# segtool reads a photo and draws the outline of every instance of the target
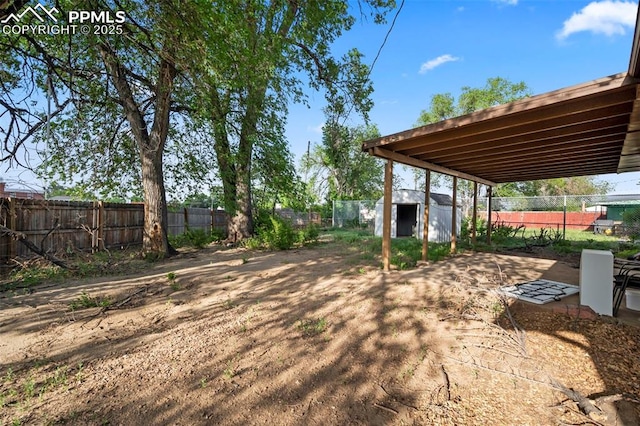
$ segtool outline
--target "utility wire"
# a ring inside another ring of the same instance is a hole
[[[380,46],[375,57],[370,66],[366,78],[368,80],[372,72],[391,33],[395,26],[397,19],[405,4],[405,0],[402,0],[398,9],[386,34],[381,45]],[[351,103],[349,110],[345,116],[343,121],[342,126],[344,126],[354,107],[353,103]]]
[[[376,63],[387,41],[389,36],[395,25],[397,19],[400,13],[404,6],[405,0],[402,0],[400,6],[397,11],[388,30],[382,43],[369,69],[369,73],[367,75],[367,80],[371,74]]]

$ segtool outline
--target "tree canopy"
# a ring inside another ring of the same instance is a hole
[[[40,142],[39,152],[45,157],[41,172],[50,181],[72,183],[88,191],[96,189],[102,196],[145,195],[145,250],[163,255],[171,251],[166,236],[166,185],[190,195],[221,183],[223,204],[230,214],[229,235],[234,241],[252,235],[253,188],[257,187],[263,200],[293,199],[304,191],[295,170],[284,131],[289,102],[304,102],[307,88],[324,92],[333,117],[346,117],[352,110],[365,116],[371,107],[369,69],[362,62],[362,55],[354,48],[338,59],[331,53],[332,43],[357,21],[348,2],[333,2],[260,0],[208,2],[136,1],[113,2],[108,0],[95,2],[56,1],[55,6],[61,13],[59,24],[65,24],[64,12],[81,8],[125,13],[125,21],[113,35],[100,33],[2,37],[0,44],[0,114],[8,118],[11,125],[2,129],[3,145],[2,160],[19,160],[19,150],[32,138]],[[360,16],[370,15],[379,23],[394,5],[392,0],[363,0],[358,3]]]
[[[381,136],[375,125],[351,127],[334,123],[323,126],[323,135],[321,144],[315,146],[310,156],[303,161],[303,167],[311,173],[310,185],[318,197],[328,202],[335,200],[367,200],[378,199],[383,193],[384,176],[383,163],[379,159],[361,151],[361,146],[363,141]]]

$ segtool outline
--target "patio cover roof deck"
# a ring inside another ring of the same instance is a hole
[[[496,183],[576,176],[640,171],[640,86],[637,80],[624,73],[475,112],[470,114],[368,141],[363,144],[363,149],[376,156],[494,186]]]
[[[622,73],[472,113],[467,115],[412,129],[364,142],[362,149],[375,156],[388,160],[385,169],[385,194],[382,249],[384,270],[389,270],[391,223],[391,189],[393,161],[474,181],[474,208],[471,233],[475,239],[475,214],[477,199],[477,182],[492,186],[499,183],[579,176],[640,171],[640,7],[637,16],[628,72]],[[428,247],[427,236],[428,226],[424,227],[422,260],[427,258]],[[429,178],[427,173],[425,199],[428,200]],[[452,233],[452,251],[455,251],[456,234]],[[425,209],[424,224],[428,224],[428,209]],[[455,198],[454,194],[453,221],[455,227]],[[453,190],[455,194],[457,179],[454,178]]]

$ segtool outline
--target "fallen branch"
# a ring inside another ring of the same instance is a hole
[[[65,262],[46,252],[42,248],[35,245],[35,244],[28,240],[25,234],[20,232],[14,231],[0,224],[0,234],[7,235],[26,246],[28,249],[54,264],[61,267],[65,269],[75,269],[66,264]],[[50,231],[45,237],[49,235],[53,231]]]
[[[411,408],[418,411],[419,409],[416,407],[412,405],[407,404],[403,402],[398,398],[394,395],[390,394],[384,387],[382,384],[379,384],[380,387],[384,392],[386,394],[390,397],[395,401],[409,408]]]
[[[400,413],[396,410],[392,408],[384,406],[384,405],[377,403],[373,403],[373,406],[384,410],[397,415]]]
[[[445,392],[445,396],[447,401],[450,401],[451,397],[450,390],[450,381],[448,375],[448,374],[445,369],[444,364],[441,364],[441,371],[443,379],[444,384],[443,388]]]
[[[597,407],[587,398],[578,392],[572,389],[568,388],[553,378],[550,383],[554,389],[562,393],[570,399],[576,403],[581,412],[588,416],[594,415],[601,415],[604,413]]]

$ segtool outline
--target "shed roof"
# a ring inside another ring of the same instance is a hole
[[[612,201],[600,203],[599,205],[604,206],[610,207],[623,206],[640,206],[640,200],[622,200],[620,201]]]
[[[640,36],[638,28],[639,9],[628,71],[577,85],[479,111],[463,116],[393,134],[364,142],[363,149],[375,156],[491,185],[497,183],[577,176],[640,171]]]
[[[393,191],[392,198],[392,203],[398,204],[399,203],[415,202],[420,204],[424,202],[424,191],[405,189],[402,189]],[[439,193],[430,192],[430,199],[441,206],[453,206],[453,201],[451,195]],[[377,202],[378,205],[383,202],[384,198],[382,196]]]

